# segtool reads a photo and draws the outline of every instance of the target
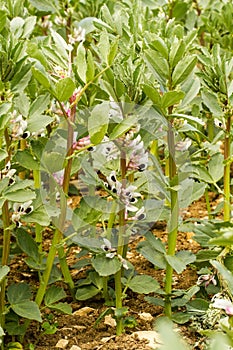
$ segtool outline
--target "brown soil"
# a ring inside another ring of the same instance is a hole
[[[64,315],[53,312],[53,322],[57,322],[58,331],[52,335],[44,335],[40,325],[32,323],[25,340],[28,343],[34,344],[34,350],[41,350],[58,349],[56,345],[60,339],[64,339],[68,341],[68,345],[64,349],[71,349],[72,345],[76,345],[83,350],[111,350],[115,349],[130,350],[149,350],[146,340],[140,340],[131,336],[131,332],[146,330],[153,330],[156,319],[162,315],[162,308],[150,304],[144,300],[144,296],[129,292],[127,299],[123,302],[129,309],[129,316],[133,316],[137,322],[136,327],[127,329],[125,334],[116,338],[115,334],[115,327],[105,324],[103,319],[97,327],[95,327],[95,322],[98,317],[106,308],[103,304],[103,299],[95,298],[82,302],[73,301],[69,295],[66,301],[71,304],[73,311],[72,315]],[[163,287],[165,272],[160,270],[155,270],[154,266],[142,256],[138,254],[135,249],[138,243],[143,238],[139,238],[130,244],[128,256],[129,261],[133,264],[138,273],[146,274],[155,277]],[[10,283],[24,281],[30,283],[35,286],[37,277],[27,266],[23,261],[12,261],[11,268]],[[195,270],[191,268],[187,268],[181,275],[174,274],[174,288],[185,289],[195,284],[197,280],[197,275]],[[179,233],[177,245],[177,250],[185,249],[197,252],[199,248],[198,244],[194,241],[192,232],[187,233]],[[193,203],[187,211],[182,214],[187,219],[193,217],[199,218],[207,216],[205,201],[203,197],[199,202]],[[191,346],[196,342],[197,334],[189,329],[188,325],[178,327],[182,335]],[[162,222],[158,222],[153,229],[153,233],[164,241],[166,241],[166,225]],[[150,321],[146,321],[139,316],[143,312],[151,314],[154,318]],[[79,279],[85,275],[85,271],[74,271],[74,279]],[[75,250],[71,251],[69,259],[69,263],[75,263]],[[211,197],[212,205],[216,205],[217,198]],[[49,249],[50,240],[48,235],[45,245]],[[52,312],[45,309],[44,314],[45,318]],[[63,285],[68,293],[67,287]],[[91,309],[82,309],[86,307]],[[81,316],[79,313],[81,309]]]

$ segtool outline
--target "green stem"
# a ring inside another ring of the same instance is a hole
[[[229,161],[230,155],[230,145],[231,147],[230,141],[231,121],[231,116],[228,116],[227,120],[225,137],[224,144],[224,158],[225,162],[224,171],[224,221],[230,221],[231,204],[230,197],[231,197],[230,190],[230,165],[231,165]]]
[[[117,254],[123,257],[124,247],[125,224],[125,207],[123,207],[119,212],[119,228],[118,243]],[[122,275],[122,269],[120,269],[115,275],[115,285],[116,305],[116,309],[121,309],[122,307],[122,285],[121,281]],[[122,186],[125,187],[126,185],[126,155],[124,151],[121,151],[120,168],[121,166],[121,176]],[[120,318],[117,318],[117,325],[116,334],[118,335],[122,334],[123,330],[123,322],[122,317],[118,317]]]
[[[172,128],[172,124],[168,121],[168,138],[169,160],[169,175],[171,190],[170,188],[171,208],[171,214],[169,226],[168,231],[168,244],[167,255],[173,256],[175,255],[178,227],[179,208],[178,201],[178,191],[173,189],[174,186],[178,186],[178,181],[177,170],[175,160],[175,146],[174,133]],[[165,288],[166,297],[165,300],[165,315],[171,318],[172,313],[171,304],[172,282],[173,269],[171,265],[167,263],[166,271]]]
[[[211,143],[213,141],[214,137],[214,121],[211,115],[209,118],[207,115],[207,127],[208,137]]]
[[[35,226],[35,239],[38,244],[39,252],[42,253],[42,243],[43,239],[42,234],[42,226],[40,224],[36,223]],[[33,170],[33,174],[34,182],[35,189],[40,189],[41,184],[41,180],[40,171],[38,170]]]
[[[207,186],[205,189],[205,196],[206,204],[208,215],[209,220],[211,220],[213,218],[211,214],[211,207],[209,199],[209,194]]]
[[[150,148],[150,153],[156,157],[158,159],[159,159],[158,152],[158,141],[157,139],[153,141],[152,142]]]
[[[3,232],[3,243],[2,262],[2,266],[8,265],[8,263],[10,252],[10,246],[11,232],[9,228],[10,226],[10,218],[9,214],[8,201],[5,201],[2,207]],[[4,329],[5,321],[5,295],[7,278],[3,278],[0,284],[0,324],[3,329]]]
[[[61,239],[62,239],[62,235],[59,229],[56,229],[53,237],[51,246],[48,255],[46,262],[46,267],[43,274],[37,294],[35,300],[39,307],[40,306],[43,300],[45,294],[52,268],[57,249],[57,244],[60,243]]]

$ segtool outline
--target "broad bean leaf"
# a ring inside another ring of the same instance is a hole
[[[137,122],[137,117],[133,115],[126,118],[121,122],[117,125],[115,126],[109,137],[110,140],[114,140],[120,137],[132,128]]]
[[[162,38],[158,36],[158,37],[152,40],[151,45],[156,50],[167,60],[168,58],[168,50],[167,46],[165,42]]]
[[[161,96],[158,90],[155,88],[147,84],[144,84],[142,87],[142,88],[144,92],[151,100],[155,105],[156,106],[161,107]]]
[[[169,68],[167,60],[158,52],[154,50],[145,50],[145,59],[148,66],[152,72],[155,78],[160,82],[162,86],[164,86],[166,81],[169,77]]]
[[[11,304],[11,307],[16,314],[24,318],[30,319],[31,320],[35,320],[39,322],[42,322],[42,320],[40,312],[38,305],[34,302],[29,300],[25,300],[16,304]]]
[[[108,103],[103,103],[95,106],[91,112],[91,114],[89,118],[88,119],[88,130],[90,137],[92,143],[96,145],[100,143],[103,139],[106,133],[108,128],[109,116],[110,107]]]
[[[185,93],[181,91],[169,91],[164,93],[161,100],[162,106],[163,108],[167,108],[174,105],[179,104],[183,97],[184,97]]]
[[[53,13],[57,12],[59,4],[58,0],[29,0],[29,1],[33,7],[34,7],[38,10],[47,13]]]
[[[77,64],[78,74],[79,76],[84,83],[86,83],[87,66],[86,55],[86,50],[84,47],[82,42],[81,42],[78,47],[77,50],[77,55],[75,60],[76,66]]]
[[[3,149],[0,149],[0,162],[1,162],[6,158],[8,157],[8,153]]]
[[[79,300],[86,300],[95,296],[100,293],[100,290],[94,286],[93,285],[89,285],[87,286],[81,287],[77,289],[75,296],[76,299]]]
[[[197,60],[196,56],[194,56],[188,55],[178,62],[178,63],[174,69],[174,70],[172,74],[172,81],[173,87],[178,86],[176,85],[180,84],[185,81],[192,72],[196,64]]]
[[[9,189],[7,193],[3,193],[3,195],[5,199],[10,201],[22,203],[25,202],[35,199],[36,195],[35,194],[32,190],[28,189],[18,189],[20,190],[12,191],[12,193]]]
[[[96,271],[97,271],[100,276],[108,276],[113,275],[122,268],[122,264],[116,256],[112,258],[108,258],[105,254],[99,254],[92,258],[92,265]]]
[[[4,265],[5,266],[1,266],[0,269],[0,282],[6,277],[10,270],[10,268],[8,266]]]
[[[58,100],[62,102],[68,100],[72,95],[75,89],[75,85],[73,81],[70,77],[67,77],[59,80],[58,81],[55,86],[55,95]]]
[[[218,117],[223,115],[223,111],[219,103],[218,98],[216,94],[210,91],[205,88],[203,88],[201,92],[202,102],[203,100],[204,105],[206,105],[210,111],[213,115],[213,116]]]
[[[136,276],[135,276],[129,281],[128,286],[133,292],[144,294],[150,294],[148,293],[156,292],[160,287],[159,283],[153,277],[146,275],[138,275]]]
[[[39,69],[37,64],[37,67],[32,67],[32,73],[35,78],[44,88],[49,89],[50,89],[51,84],[48,76],[44,69],[41,67],[43,67],[42,64],[40,68]]]
[[[18,229],[17,232],[16,238],[19,246],[22,250],[25,253],[30,257],[36,262],[40,262],[40,255],[39,251],[38,246],[35,241],[29,233],[22,229]]]
[[[42,94],[44,95],[39,95],[31,104],[29,110],[29,116],[32,117],[35,115],[38,117],[39,116],[46,110],[50,102],[50,95],[48,94]]]
[[[25,283],[13,283],[15,284],[11,284],[8,288],[7,293],[8,300],[11,305],[19,303],[30,299],[32,295],[29,285]]]
[[[49,308],[53,310],[55,310],[59,312],[61,312],[65,314],[71,315],[72,313],[72,308],[70,304],[61,302],[57,302],[59,303],[53,304],[48,305]]]
[[[165,257],[169,265],[179,274],[184,271],[187,265],[188,264],[194,262],[196,258],[195,255],[188,251],[180,251],[175,255],[173,256],[169,255],[165,255]]]
[[[60,55],[68,62],[69,59],[68,54],[68,49],[69,51],[68,45],[61,35],[56,32],[53,30],[51,30],[51,34],[53,39],[54,40],[57,53]]]
[[[65,293],[64,289],[58,286],[53,285],[53,286],[49,288],[46,292],[44,300],[46,306],[50,306],[50,305],[55,303],[66,297],[66,293]]]
[[[40,165],[39,166],[39,161],[35,159],[31,153],[28,149],[24,149],[26,150],[18,150],[15,156],[15,160],[22,166],[27,169],[32,170],[38,170]]]

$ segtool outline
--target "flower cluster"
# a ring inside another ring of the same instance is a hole
[[[9,160],[5,166],[5,167],[1,172],[1,179],[6,178],[10,179],[9,180],[9,181],[8,185],[12,185],[15,181],[14,176],[16,172],[16,169],[12,168],[14,169],[11,168],[11,164]]]
[[[70,44],[72,45],[76,43],[77,42],[81,42],[85,41],[85,37],[86,33],[85,29],[84,29],[81,27],[77,28],[74,28],[73,33],[68,35],[69,43]]]
[[[105,182],[105,187],[114,194],[116,194],[124,206],[125,210],[125,219],[128,220],[141,220],[145,219],[144,207],[140,208],[140,209],[136,206],[134,205],[142,195],[138,192],[136,192],[137,188],[136,186],[132,185],[124,186],[123,182],[118,181],[116,175],[116,174],[113,170],[109,176],[107,176],[107,182]],[[128,212],[132,212],[136,215],[129,217]]]
[[[210,283],[211,284],[212,283],[215,287],[217,284],[217,282],[214,275],[212,274],[206,274],[199,276],[197,283],[197,285],[202,285],[203,283],[206,289]]]
[[[215,308],[221,309],[225,310],[226,314],[230,316],[232,316],[233,314],[233,304],[230,300],[216,297],[217,296],[216,294],[212,300],[213,302],[212,306]]]
[[[121,255],[117,254],[117,250],[113,248],[112,247],[111,243],[108,239],[104,238],[103,237],[103,242],[105,242],[101,245],[101,249],[105,252],[106,252],[106,257],[112,259],[116,256],[118,257],[118,258],[121,262],[123,267],[127,270],[128,270],[129,266],[128,268],[127,262]]]
[[[124,151],[126,155],[126,162],[127,170],[135,170],[142,171],[146,170],[146,169],[148,165],[148,152],[145,150],[143,141],[142,140],[140,134],[138,134],[135,138],[135,133],[139,132],[139,128],[135,129],[131,129],[124,135],[115,141],[118,148],[118,150]]]
[[[31,206],[32,202],[31,199],[30,201],[23,203],[25,204],[18,203],[14,203],[13,208],[12,221],[17,225],[15,226],[19,227],[22,225],[21,222],[21,217],[32,212],[33,210],[33,206]]]
[[[90,147],[88,149],[89,151],[93,151],[94,147],[91,146],[91,143],[90,137],[89,135],[79,139],[78,141],[74,140],[73,145],[73,150],[80,150],[90,145]]]
[[[12,124],[12,130],[11,135],[13,139],[17,139],[19,138],[26,139],[30,136],[41,136],[41,137],[45,136],[45,132],[44,129],[39,129],[38,131],[30,133],[31,132],[27,130],[28,126],[28,123],[26,119],[25,120],[21,114],[17,115],[17,112],[13,110],[11,122]]]

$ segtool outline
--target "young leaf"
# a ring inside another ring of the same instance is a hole
[[[179,61],[174,70],[172,76],[172,81],[173,87],[174,87],[181,83],[185,81],[192,72],[195,66],[197,61],[197,57],[192,55],[184,57],[182,60]]]
[[[110,48],[107,60],[108,65],[111,66],[116,56],[118,48],[118,38],[114,41],[113,41],[110,47]]]
[[[142,88],[144,92],[151,100],[155,105],[156,106],[161,107],[161,96],[157,89],[149,85],[145,84],[142,87]]]
[[[99,144],[102,140],[107,132],[109,119],[109,113],[110,107],[108,103],[103,103],[99,105],[96,105],[93,109],[89,118],[88,119],[88,130],[92,144]]]
[[[58,81],[55,86],[55,95],[58,100],[58,101],[62,102],[68,100],[72,95],[75,89],[75,85],[73,81],[70,77],[65,77],[65,78],[58,80]]]
[[[69,57],[68,56],[68,50],[69,50],[68,46],[66,42],[61,35],[56,32],[53,30],[51,30],[51,34],[55,43],[55,46],[58,53],[60,55],[68,62]]]
[[[183,40],[179,40],[175,37],[172,43],[170,52],[169,57],[169,61],[171,68],[174,68],[176,66],[183,56],[185,52],[185,48],[186,48],[184,43]]]
[[[217,95],[210,91],[204,88],[203,88],[201,92],[202,102],[203,100],[204,105],[206,105],[210,111],[213,115],[213,116],[218,117],[222,115],[223,115],[223,111],[219,104],[218,100]]]
[[[109,36],[107,32],[106,31],[102,31],[102,33],[100,35],[100,40],[98,46],[98,47],[100,54],[102,60],[107,64],[108,64],[108,56],[110,48],[109,40]]]
[[[184,96],[185,95],[183,91],[168,91],[163,94],[161,102],[163,108],[167,108],[174,105],[179,104],[182,99]]]
[[[147,275],[138,275],[134,277],[129,281],[128,286],[131,290],[137,293],[146,294],[153,293],[151,292],[156,292],[160,287],[159,283],[152,277]]]
[[[87,66],[86,77],[86,81],[88,82],[93,80],[95,76],[95,66],[93,56],[90,50],[88,50],[87,55]]]
[[[78,47],[77,50],[77,54],[75,64],[76,62],[78,74],[81,79],[85,84],[86,82],[87,65],[86,58],[86,51],[84,47],[82,42],[81,42]]]
[[[168,63],[161,54],[154,50],[150,50],[150,49],[145,51],[145,56],[146,62],[148,66],[151,70],[155,77],[161,84],[163,87],[165,83],[169,76],[169,68]]]
[[[131,129],[137,122],[137,117],[133,115],[131,115],[125,119],[115,127],[109,137],[110,140],[114,140],[120,137],[125,133]]]
[[[167,60],[168,58],[168,49],[166,44],[162,38],[160,37],[158,37],[152,41],[151,44],[153,47],[154,48]]]
[[[40,69],[35,67],[32,67],[32,73],[35,78],[44,88],[49,89],[50,87],[50,81],[47,75],[47,74],[44,69],[41,68],[44,66],[41,66]]]

